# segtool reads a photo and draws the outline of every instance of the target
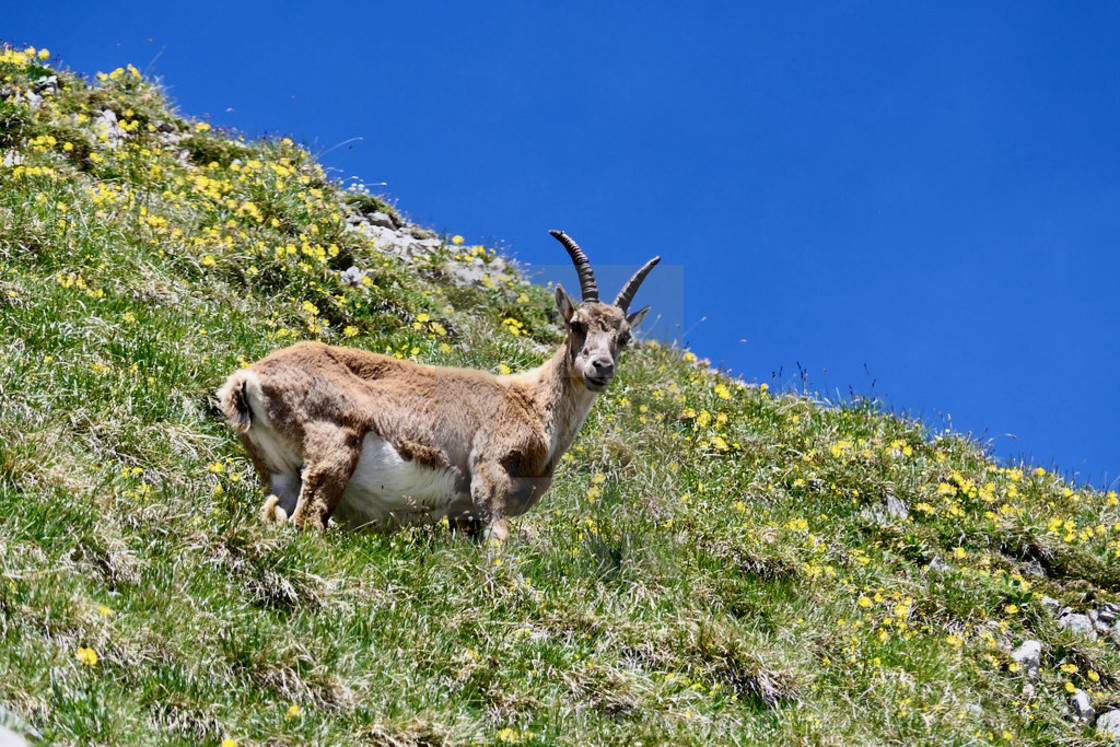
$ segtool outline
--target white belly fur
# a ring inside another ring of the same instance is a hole
[[[406,524],[439,521],[454,508],[456,512],[467,510],[470,505],[469,496],[455,493],[456,471],[445,468],[433,468],[403,459],[390,443],[372,434],[367,434],[363,439],[361,453],[355,471],[333,516],[337,520],[353,528],[374,524],[383,525],[387,523]]]

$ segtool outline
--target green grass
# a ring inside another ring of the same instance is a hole
[[[438,526],[393,533],[303,535],[257,522],[262,496],[245,454],[215,413],[212,393],[235,368],[300,339],[321,339],[441,364],[516,369],[540,363],[559,339],[548,292],[502,275],[484,290],[444,285],[446,267],[490,251],[451,243],[421,262],[393,259],[344,226],[347,210],[391,210],[381,198],[346,195],[303,149],[287,140],[241,141],[179,116],[154,85],[127,70],[94,82],[57,70],[59,89],[33,110],[22,96],[48,68],[9,50],[0,54],[0,147],[10,162],[0,172],[0,713],[46,744],[447,744],[1071,743],[1093,737],[1066,717],[1067,683],[1087,690],[1099,712],[1120,705],[1120,648],[1106,637],[1094,642],[1060,628],[1038,599],[1045,593],[1082,611],[1120,599],[1120,512],[1115,494],[1093,491],[1031,466],[999,464],[965,436],[941,434],[862,399],[835,406],[721,377],[681,350],[647,342],[628,354],[609,394],[600,398],[552,488],[534,511],[516,521],[504,546],[477,545]],[[1027,637],[1043,641],[1042,673],[1030,696],[1008,653]],[[91,122],[107,106],[130,131],[117,150],[96,138]],[[354,264],[374,271],[368,286],[342,286],[335,272]],[[885,511],[889,495],[907,504],[907,518]],[[180,143],[162,141],[157,122],[172,125]]]

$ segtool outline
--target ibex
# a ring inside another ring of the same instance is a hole
[[[279,351],[233,374],[218,392],[222,410],[237,433],[269,493],[261,512],[263,520],[283,523],[289,519],[299,528],[324,528],[331,516],[350,527],[397,525],[445,519],[472,536],[503,541],[508,537],[507,517],[520,515],[532,507],[551,484],[554,470],[583,423],[597,394],[605,390],[615,375],[619,354],[650,307],[628,314],[628,308],[641,283],[661,258],[651,259],[629,279],[611,306],[600,302],[593,269],[579,246],[561,231],[550,232],[569,252],[580,279],[582,301],[579,305],[558,285],[556,303],[566,329],[566,337],[549,362],[523,373],[497,376],[479,370],[430,366],[359,350],[305,341]]]

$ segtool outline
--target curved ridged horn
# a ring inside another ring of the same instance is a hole
[[[658,256],[650,260],[633,275],[618,294],[614,304],[626,312],[641,284],[649,273],[660,261],[660,257]]]
[[[558,230],[552,230],[548,233],[562,243],[570,255],[575,265],[580,281],[582,302],[598,302],[599,300],[597,284],[588,258],[574,241],[563,232]]]

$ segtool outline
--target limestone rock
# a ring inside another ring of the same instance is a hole
[[[390,215],[383,212],[377,211],[367,216],[368,222],[376,226],[393,229],[398,227]]]
[[[1023,668],[1029,680],[1035,680],[1038,678],[1042,647],[1041,643],[1036,640],[1025,640],[1011,655],[1012,659],[1020,664]]]
[[[1120,742],[1120,709],[1115,709],[1105,713],[1098,718],[1095,725],[1097,731],[1103,734],[1112,736],[1115,741]]]
[[[1098,620],[1107,625],[1111,625],[1116,622],[1120,611],[1120,606],[1113,603],[1109,603],[1096,612]]]
[[[0,724],[0,747],[27,747],[28,743],[22,736]]]
[[[1059,627],[1070,630],[1076,633],[1087,636],[1094,640],[1097,638],[1092,622],[1088,616],[1083,614],[1070,612],[1060,617],[1058,621]]]
[[[38,94],[48,93],[51,95],[57,93],[57,75],[49,75],[35,81],[32,85],[32,90]]]
[[[111,149],[118,149],[128,134],[119,126],[116,114],[112,109],[104,109],[100,114],[93,119],[92,125],[93,129],[99,136],[104,138],[106,145]]]
[[[1076,722],[1086,723],[1092,720],[1094,713],[1087,693],[1080,689],[1076,689],[1070,698],[1069,703],[1070,714]]]
[[[363,278],[373,276],[373,271],[368,270],[364,271],[354,265],[346,270],[341,272],[339,278],[343,284],[354,286],[361,286]]]

